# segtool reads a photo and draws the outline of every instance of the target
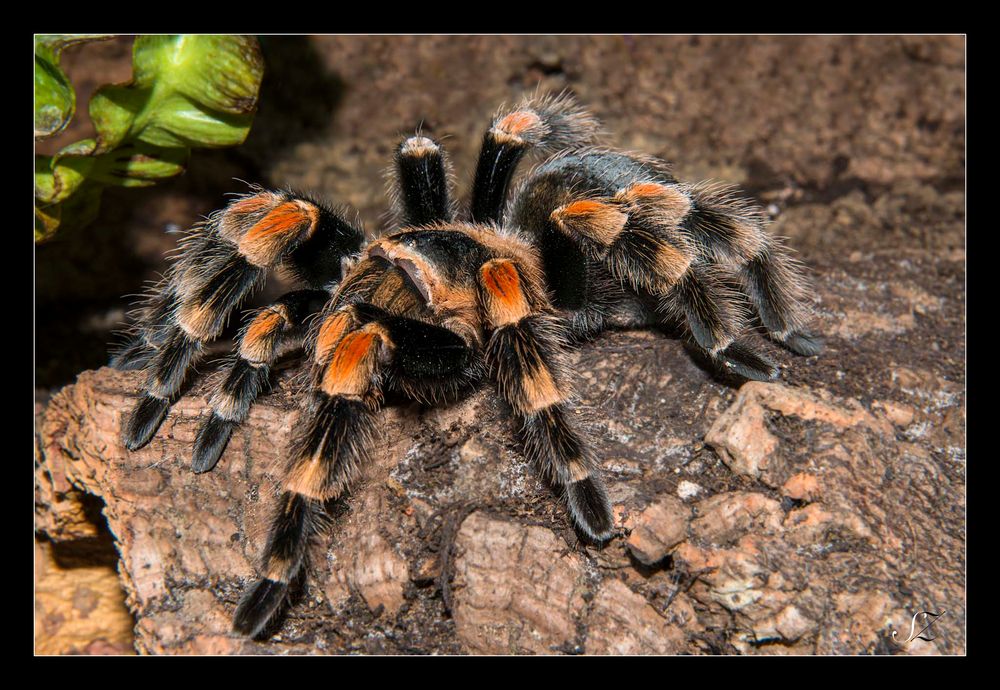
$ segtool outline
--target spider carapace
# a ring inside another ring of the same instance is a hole
[[[678,326],[717,368],[751,379],[772,379],[778,371],[753,340],[756,328],[800,355],[817,354],[821,341],[808,331],[807,287],[800,268],[780,242],[766,233],[761,210],[722,184],[682,184],[659,159],[602,147],[596,121],[566,97],[531,98],[497,115],[484,136],[466,221],[456,220],[447,155],[437,142],[420,134],[406,138],[396,149],[391,193],[398,229],[372,241],[341,212],[297,193],[256,188],[210,216],[186,235],[168,272],[140,307],[130,337],[112,359],[113,366],[147,372],[143,395],[123,425],[124,444],[133,451],[152,439],[207,343],[219,337],[229,317],[263,281],[267,271],[281,267],[305,285],[252,315],[241,332],[237,351],[221,372],[193,450],[193,470],[211,470],[257,396],[268,387],[272,366],[281,354],[300,347],[310,369],[298,426],[288,453],[259,574],[235,612],[234,631],[254,637],[283,606],[289,585],[303,567],[307,547],[328,502],[345,492],[370,453],[384,393],[397,392],[428,404],[455,397],[489,379],[519,421],[525,454],[564,496],[575,525],[590,541],[603,542],[616,533],[611,508],[592,445],[573,421],[567,348],[610,327]],[[519,161],[533,149],[545,157],[509,191]]]

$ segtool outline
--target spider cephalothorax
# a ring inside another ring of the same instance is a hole
[[[754,379],[773,379],[777,369],[747,336],[758,324],[774,339],[801,354],[816,354],[821,345],[806,329],[805,287],[799,267],[765,230],[762,212],[723,185],[679,183],[661,160],[599,147],[596,122],[567,98],[534,98],[498,115],[484,137],[472,191],[469,222],[456,222],[445,153],[435,141],[419,134],[405,139],[396,150],[393,194],[400,228],[371,242],[338,212],[298,194],[257,189],[212,215],[188,234],[169,273],[142,307],[133,333],[112,364],[148,372],[143,395],[124,425],[124,443],[133,451],[150,442],[206,344],[220,335],[229,316],[276,267],[288,270],[307,286],[256,312],[241,332],[238,351],[223,372],[195,444],[192,469],[201,473],[214,467],[234,430],[269,381],[270,368],[281,353],[301,346],[310,365],[310,382],[303,394],[302,422],[290,447],[258,581],[248,591],[235,614],[234,630],[255,636],[282,605],[289,585],[304,565],[306,547],[328,502],[344,493],[369,454],[384,393],[395,391],[427,403],[456,396],[488,377],[521,423],[525,453],[564,495],[575,524],[591,541],[602,542],[615,534],[612,513],[593,450],[570,416],[572,377],[564,362],[568,345],[612,327],[679,325],[718,368]],[[550,155],[523,178],[512,195],[508,189],[520,159],[532,148]]]

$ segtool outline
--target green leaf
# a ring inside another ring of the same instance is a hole
[[[65,76],[59,69],[57,65],[36,54],[35,59],[34,84],[35,103],[34,108],[34,135],[37,140],[52,136],[62,130],[71,118],[75,108],[75,96],[73,90]]]
[[[183,148],[163,149],[139,142],[130,143],[100,156],[91,155],[96,147],[96,142],[89,138],[62,149],[55,157],[36,156],[35,189],[36,214],[35,231],[36,242],[48,239],[60,226],[64,229],[84,226],[96,217],[102,185],[114,185],[128,187],[145,187],[183,173],[190,151]]]
[[[52,157],[47,156],[35,155],[35,197],[36,201],[49,202],[55,197],[55,185],[54,176],[51,169]]]
[[[160,148],[140,142],[135,142],[120,147],[95,159],[95,165],[89,179],[111,185],[118,185],[128,187],[145,187],[183,173],[190,151],[185,148]]]
[[[185,36],[144,36],[137,38],[135,46],[135,65],[136,79],[144,82],[157,78],[193,102],[211,110],[232,115],[246,115],[255,113],[260,82],[263,75],[263,63],[257,39],[246,36],[229,36],[189,35]]]
[[[129,84],[102,87],[90,101],[90,114],[98,133],[98,153],[106,152],[127,140],[137,140],[164,148],[223,147],[243,143],[248,133],[256,107],[264,67],[256,38],[243,36],[182,36],[141,36],[136,39],[133,50],[134,74]]]
[[[95,164],[95,159],[89,155],[95,146],[94,140],[88,139],[64,148],[54,157],[36,156],[35,192],[36,201],[45,204],[57,203],[65,200],[82,185]]]
[[[255,112],[264,67],[256,38],[244,36],[138,36],[133,45],[133,78],[129,83],[102,87],[91,98],[89,112],[98,136],[66,146],[54,156],[35,156],[35,241],[50,238],[55,231],[84,226],[96,217],[103,188],[108,185],[144,187],[183,173],[192,147],[224,147],[242,143],[248,134]],[[58,69],[58,53],[70,43],[101,38],[96,36],[59,36],[36,37],[36,64],[45,64],[40,83],[36,68],[36,92],[47,92],[51,127],[64,127],[72,113],[74,96],[66,78]]]
[[[99,214],[101,196],[104,189],[103,185],[92,183],[86,183],[79,188],[63,203],[50,206],[35,207],[35,240],[38,242],[50,239],[57,229],[64,232],[84,227],[92,222]]]
[[[35,221],[34,238],[36,242],[41,242],[51,237],[55,232],[59,226],[61,218],[61,208],[58,204],[51,207],[35,207]]]
[[[126,140],[135,124],[137,114],[145,109],[152,91],[151,89],[136,89],[120,86],[103,86],[92,95],[89,106],[89,115],[97,133],[98,149],[102,152],[112,150]]]
[[[111,38],[106,35],[38,35],[34,41],[35,62],[34,75],[34,139],[44,139],[52,136],[63,130],[71,119],[75,111],[75,93],[68,79],[59,66],[59,61],[62,50],[72,44]]]

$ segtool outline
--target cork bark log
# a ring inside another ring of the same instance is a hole
[[[773,350],[784,366],[780,382],[734,385],[711,376],[677,340],[647,332],[611,333],[575,354],[582,402],[579,417],[601,456],[623,535],[600,549],[579,542],[557,496],[523,463],[507,412],[488,390],[443,409],[400,404],[388,407],[377,452],[351,495],[334,506],[330,532],[315,542],[308,581],[270,641],[245,641],[228,633],[230,616],[254,568],[277,489],[275,471],[298,416],[292,366],[280,374],[275,391],[260,400],[212,473],[196,476],[187,467],[199,418],[206,413],[210,373],[177,404],[152,444],[136,453],[125,452],[119,437],[121,421],[133,403],[141,376],[104,369],[84,373],[50,401],[39,429],[38,499],[40,527],[54,540],[79,536],[80,492],[99,497],[121,554],[120,571],[136,621],[138,649],[153,652],[234,652],[743,653],[955,652],[964,649],[964,397],[960,354],[948,343],[962,333],[954,292],[961,289],[961,256],[910,255],[864,257],[819,271],[818,312],[829,341],[823,356],[806,359]],[[892,630],[906,638],[913,613],[947,609],[936,641],[895,645]]]

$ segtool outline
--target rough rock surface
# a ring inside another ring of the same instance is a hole
[[[665,493],[653,503],[645,508],[631,527],[631,532],[626,543],[630,551],[639,561],[648,566],[652,566],[661,561],[672,551],[674,547],[685,539],[689,522],[691,518],[691,508],[687,506],[678,498]]]
[[[531,652],[544,653],[573,647],[577,636],[577,622],[586,606],[587,570],[583,558],[574,552],[550,529],[488,519],[474,512],[464,521],[456,543],[456,568],[453,586],[456,591],[454,614],[456,633],[472,651],[491,654]]]
[[[103,369],[85,372],[36,410],[36,529],[56,545],[94,538],[94,497],[98,498],[121,555],[120,569],[140,651],[166,653],[948,653],[965,652],[964,42],[954,37],[383,37],[329,37],[304,44],[278,39],[265,44],[273,77],[248,145],[232,152],[195,155],[189,175],[176,185],[109,197],[103,221],[89,236],[39,248],[39,372],[62,371],[51,349],[70,332],[79,357],[88,339],[104,342],[114,318],[83,304],[76,283],[114,298],[139,288],[133,254],[126,284],[112,280],[102,251],[126,243],[152,273],[173,239],[155,229],[168,222],[185,223],[216,206],[235,177],[316,190],[358,208],[369,228],[378,228],[382,202],[380,176],[396,136],[417,121],[447,141],[462,182],[472,165],[486,113],[528,90],[570,88],[604,121],[616,144],[671,158],[684,179],[718,178],[739,183],[774,215],[773,232],[787,236],[814,276],[819,330],[828,338],[822,356],[804,359],[770,347],[783,368],[779,382],[739,384],[708,373],[681,342],[649,332],[610,333],[575,354],[581,415],[602,462],[623,535],[600,549],[579,543],[558,497],[524,465],[507,412],[486,390],[446,409],[397,404],[388,408],[377,455],[350,496],[336,505],[328,536],[315,542],[308,581],[268,641],[244,641],[228,634],[230,617],[262,547],[261,533],[276,492],[274,469],[297,417],[292,370],[281,372],[275,391],[261,400],[213,473],[195,476],[187,468],[198,419],[206,410],[209,383],[200,379],[176,406],[151,446],[129,455],[118,438],[142,377]],[[902,644],[914,613],[942,610],[934,641]],[[328,91],[311,100],[298,97],[318,79]]]

